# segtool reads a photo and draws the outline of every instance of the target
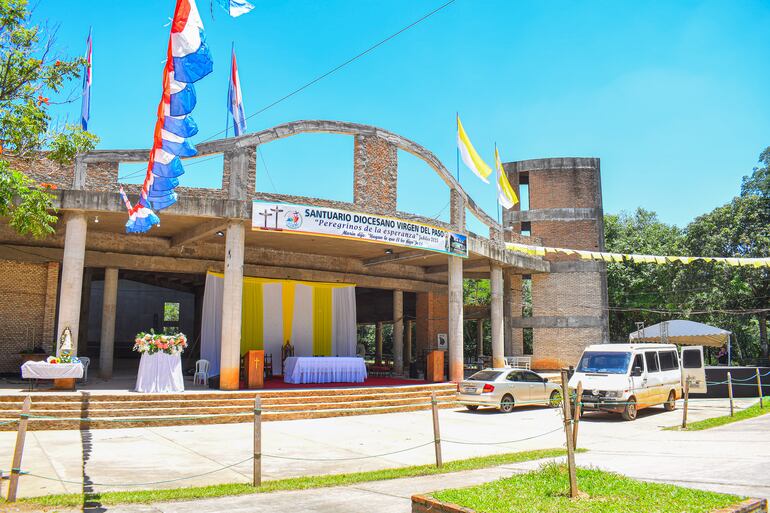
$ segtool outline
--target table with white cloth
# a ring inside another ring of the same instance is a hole
[[[54,364],[43,361],[36,362],[34,361],[27,361],[21,367],[22,379],[79,379],[83,377],[84,373],[84,369],[82,363],[58,363]]]
[[[142,353],[136,383],[135,391],[145,393],[160,393],[183,392],[184,388],[181,359],[181,353],[171,355],[163,352],[157,352],[153,354]]]
[[[363,383],[367,377],[366,367],[363,359],[359,357],[288,357],[284,362],[283,372],[284,382],[293,384],[316,383],[340,383],[344,382]]]

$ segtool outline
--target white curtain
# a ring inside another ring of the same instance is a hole
[[[295,286],[295,295],[293,321],[291,342],[294,347],[295,356],[314,356],[313,351],[313,291],[312,287],[297,283]]]
[[[223,293],[224,279],[208,273],[206,277],[202,315],[201,338],[201,358],[210,361],[210,368],[209,372],[210,376],[215,376],[219,374],[220,368],[220,357]]]
[[[356,315],[356,308],[355,287],[346,287],[342,288],[334,288],[332,294],[333,311],[332,328],[332,354],[336,356],[355,356],[357,348]]]
[[[210,376],[218,375],[220,371],[222,308],[224,280],[221,276],[207,273],[203,305],[201,335],[201,358],[210,361]],[[357,343],[355,286],[333,288],[332,294],[332,356],[355,356]],[[272,354],[274,374],[282,374],[281,363],[281,348],[283,344],[283,311],[282,296],[283,284],[277,281],[262,283],[263,308],[264,354]],[[313,356],[313,286],[295,282],[295,292],[291,342],[295,349],[295,356]]]

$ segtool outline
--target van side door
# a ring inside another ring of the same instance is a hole
[[[633,358],[631,368],[630,376],[631,388],[631,392],[636,398],[638,404],[645,394],[646,378],[646,374],[644,358],[642,353],[636,353]]]
[[[704,360],[703,355],[703,346],[690,346],[688,347],[683,347],[681,353],[682,377],[682,385],[689,380],[689,391],[695,393],[706,393],[707,389]]]
[[[647,366],[646,401],[639,401],[639,408],[643,407],[655,405],[663,402],[661,390],[663,381],[659,363],[657,350],[649,350],[644,353]]]

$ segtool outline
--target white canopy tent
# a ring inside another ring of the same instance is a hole
[[[687,320],[669,320],[632,332],[629,336],[629,342],[646,342],[669,343],[681,345],[700,345],[714,347],[727,346],[728,354],[728,364],[731,360],[731,332],[726,330],[705,324]]]

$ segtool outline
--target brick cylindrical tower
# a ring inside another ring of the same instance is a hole
[[[585,261],[570,256],[549,254],[546,258],[551,261],[551,273],[532,275],[532,317],[512,317],[513,328],[533,328],[533,366],[539,368],[555,368],[576,364],[584,347],[591,344],[608,342],[608,300],[605,263]],[[597,251],[604,251],[603,212],[599,158],[550,158],[507,163],[505,168],[509,175],[514,174],[517,184],[529,184],[529,210],[506,212],[505,225],[514,231],[529,230],[531,236],[539,238],[545,246]]]

